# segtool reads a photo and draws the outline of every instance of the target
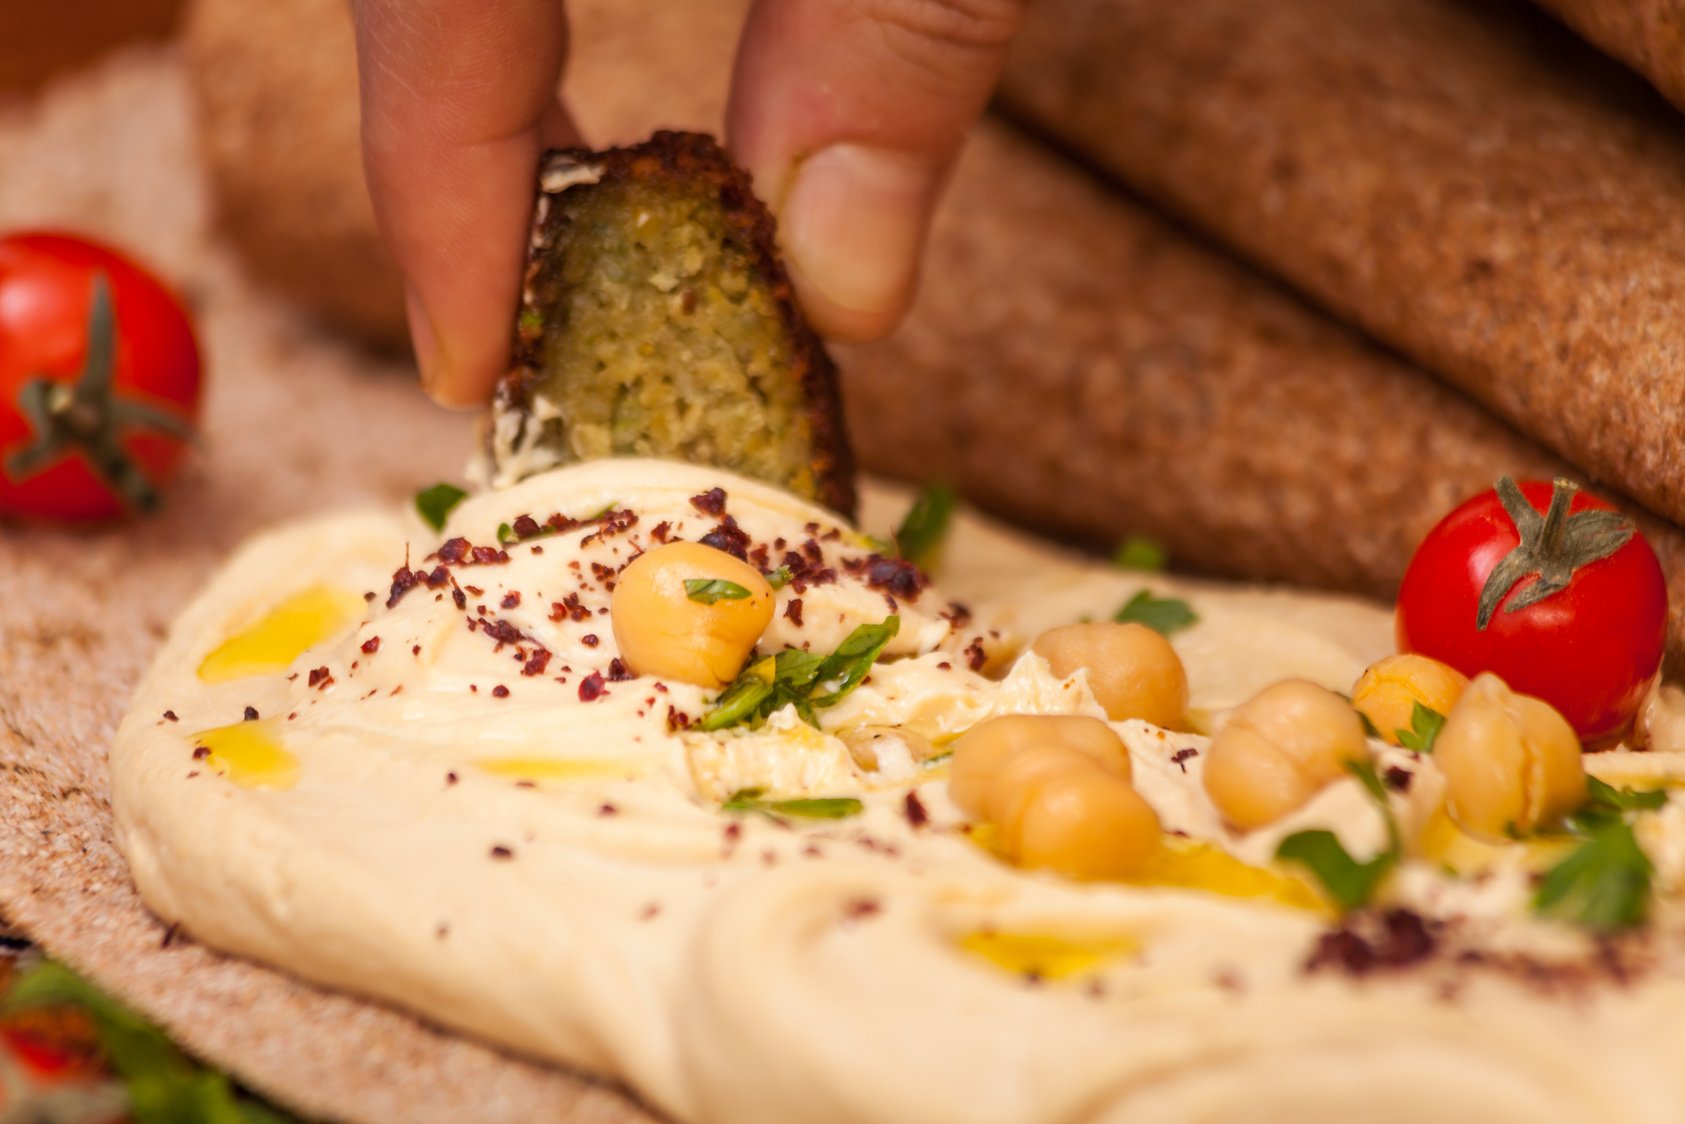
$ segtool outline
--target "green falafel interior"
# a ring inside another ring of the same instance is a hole
[[[515,368],[499,383],[487,442],[493,484],[504,485],[547,467],[610,456],[652,456],[718,466],[772,483],[850,516],[854,510],[852,461],[842,423],[834,365],[802,316],[775,248],[773,219],[741,172],[710,136],[661,131],[641,145],[595,152],[579,149],[549,151],[543,158],[515,346]]]

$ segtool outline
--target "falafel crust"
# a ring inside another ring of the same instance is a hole
[[[515,365],[497,386],[488,441],[492,482],[501,486],[551,466],[615,455],[661,456],[725,468],[767,481],[852,517],[855,501],[852,459],[843,426],[835,367],[798,308],[787,274],[776,254],[773,217],[752,192],[749,177],[705,134],[661,131],[644,144],[595,152],[582,149],[552,150],[540,162],[538,194],[514,345]]]

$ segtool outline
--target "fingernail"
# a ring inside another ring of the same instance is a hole
[[[416,291],[406,287],[405,300],[407,317],[416,361],[422,387],[429,396],[438,399],[443,371],[440,350],[430,316]]]
[[[862,330],[846,334],[872,334],[897,318],[910,298],[926,225],[940,183],[940,172],[926,157],[855,144],[838,144],[822,150],[802,162],[787,193],[780,218],[781,240],[793,274]]]

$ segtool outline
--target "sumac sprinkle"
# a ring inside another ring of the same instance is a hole
[[[662,521],[657,524],[651,529],[650,534],[653,541],[664,544],[668,542],[671,531],[671,524],[667,521]]]
[[[628,681],[636,677],[619,657],[613,657],[610,662],[607,678],[612,682]]]
[[[454,771],[449,771],[446,775],[446,781],[447,785],[453,786],[457,784],[459,780],[458,774]]]
[[[586,634],[580,637],[580,642],[587,647],[593,648],[597,647],[600,642],[599,637],[595,634]]]
[[[488,546],[478,546],[471,549],[470,558],[474,564],[495,564],[506,563],[510,560],[507,551],[496,547]]]
[[[526,676],[535,676],[543,674],[551,658],[552,654],[548,649],[540,648],[529,655],[523,664],[522,674]]]
[[[738,525],[734,517],[726,516],[714,529],[702,537],[701,542],[705,545],[721,550],[743,561],[747,562],[747,550],[750,544],[750,537]]]
[[[1414,775],[1409,771],[1394,765],[1388,767],[1382,775],[1382,779],[1388,788],[1398,792],[1408,792]]]
[[[333,678],[328,667],[324,665],[311,670],[308,676],[308,687],[317,688],[332,684]]]
[[[691,497],[690,502],[699,512],[713,516],[717,516],[723,513],[726,502],[726,494],[722,488],[716,487],[707,492]]]
[[[244,707],[243,714],[244,721],[254,721],[259,719],[260,715],[258,710],[254,706],[248,705]]]
[[[1171,761],[1176,764],[1184,774],[1187,770],[1185,762],[1199,753],[1198,749],[1194,747],[1185,747],[1175,751],[1171,756]]]
[[[390,593],[386,605],[387,609],[393,608],[410,589],[414,588],[418,580],[417,574],[406,566],[397,569],[393,575]]]
[[[519,538],[524,539],[539,534],[542,529],[539,523],[529,514],[524,514],[517,517],[512,524],[512,530]]]
[[[500,602],[500,607],[505,610],[515,608],[519,606],[521,602],[521,594],[517,591],[510,591],[504,595]]]
[[[379,636],[373,636],[361,644],[360,648],[363,653],[372,655],[379,651],[381,642]]]
[[[417,578],[425,584],[429,589],[439,589],[449,582],[450,578],[448,569],[441,565],[426,573],[417,572]]]
[[[910,826],[917,830],[924,827],[929,823],[929,816],[927,811],[916,791],[908,791],[905,797],[904,804],[905,816]]]
[[[803,601],[800,597],[791,599],[787,602],[783,616],[796,626],[801,627],[803,623]]]
[[[455,563],[460,562],[468,555],[470,548],[469,540],[464,537],[454,537],[442,544],[437,553],[438,558],[445,563]]]
[[[208,757],[211,752],[208,747],[201,745],[195,747],[192,753],[193,760],[202,760]]]
[[[172,710],[166,710],[162,716],[166,721],[175,722],[179,721],[178,715]]]
[[[456,606],[459,611],[465,611],[467,606],[467,600],[466,595],[462,589],[453,586],[452,593],[453,600]]]
[[[915,600],[929,580],[912,562],[902,559],[874,555],[868,558],[865,568],[865,574],[868,587],[885,591],[906,600]]]
[[[490,855],[493,859],[502,860],[509,860],[514,857],[514,853],[512,849],[503,845],[494,845],[490,851]]]
[[[491,693],[494,698],[507,698],[510,693],[508,686],[499,684],[493,688]]]
[[[980,671],[987,661],[987,653],[980,637],[972,640],[965,650],[968,665],[972,671]]]
[[[598,672],[594,671],[581,680],[578,689],[578,697],[585,702],[591,702],[596,700],[604,694],[605,689],[603,676]]]
[[[613,803],[603,803],[599,808],[597,814],[602,817],[609,817],[618,814],[618,809]]]

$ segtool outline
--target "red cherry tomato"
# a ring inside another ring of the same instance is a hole
[[[157,505],[158,490],[176,470],[197,419],[201,389],[201,363],[192,328],[179,300],[147,271],[113,249],[71,235],[27,233],[0,238],[0,514],[63,521],[103,520]]]
[[[1428,534],[1409,564],[1399,595],[1396,621],[1399,650],[1431,656],[1469,675],[1490,670],[1519,692],[1539,697],[1558,709],[1586,742],[1597,742],[1626,732],[1661,662],[1667,611],[1666,585],[1658,560],[1644,537],[1608,503],[1565,482],[1527,481],[1517,485],[1507,479],[1456,508]],[[1482,595],[1488,615],[1482,628]]]

